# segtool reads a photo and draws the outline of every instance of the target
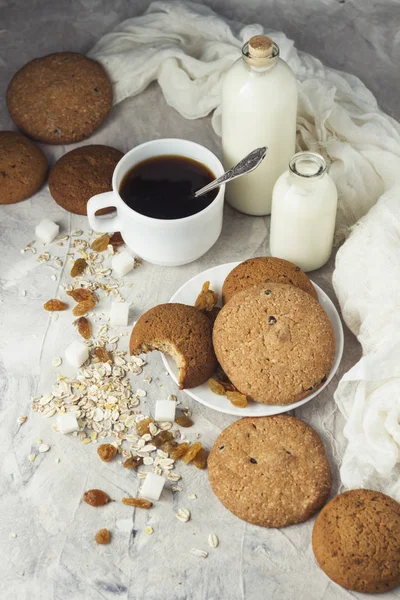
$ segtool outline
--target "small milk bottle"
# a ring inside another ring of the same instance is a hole
[[[305,271],[310,271],[321,267],[329,260],[332,250],[337,208],[337,192],[335,184],[327,172],[327,164],[321,155],[310,152],[301,152],[294,155],[289,164],[289,169],[280,176],[275,185],[273,191],[270,237],[270,250],[272,256],[289,260]]]
[[[297,85],[295,77],[291,69],[279,56],[279,48],[268,36],[254,36],[243,46],[242,56],[227,72],[223,81],[221,105],[222,111],[222,146],[224,168],[230,169],[252,150],[262,146],[268,146],[268,153],[262,164],[252,173],[228,183],[226,193],[227,200],[234,208],[250,215],[266,215],[271,213],[272,190],[276,180],[287,167],[288,162],[295,151],[297,100]]]

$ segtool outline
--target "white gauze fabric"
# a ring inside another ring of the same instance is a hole
[[[189,120],[213,113],[213,127],[220,134],[220,93],[223,74],[241,54],[241,46],[253,35],[264,33],[270,35],[279,45],[282,57],[295,72],[299,84],[298,129],[298,148],[321,152],[330,164],[330,171],[340,194],[335,240],[342,241],[352,225],[357,224],[338,253],[334,279],[334,285],[346,322],[362,344],[363,360],[343,378],[335,395],[336,402],[347,421],[345,432],[348,442],[341,469],[342,481],[346,487],[372,486],[400,498],[400,484],[397,484],[400,441],[400,365],[396,365],[396,350],[400,348],[400,209],[396,200],[400,195],[400,125],[379,110],[375,98],[357,77],[325,67],[318,59],[296,50],[293,43],[281,32],[266,30],[259,24],[245,26],[224,20],[206,6],[176,1],[164,2],[158,1],[152,3],[144,15],[126,20],[100,39],[89,55],[103,64],[113,82],[115,104],[141,92],[153,81],[157,80],[168,104]]]

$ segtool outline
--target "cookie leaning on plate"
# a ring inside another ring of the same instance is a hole
[[[270,405],[287,405],[301,400],[317,389],[326,381],[333,363],[335,352],[335,339],[332,325],[326,313],[317,301],[304,291],[289,285],[271,283],[266,285],[251,287],[235,294],[219,313],[213,327],[213,342],[216,355],[219,362],[229,379],[239,391],[257,402]]]
[[[255,257],[247,260],[239,264],[229,273],[224,282],[222,290],[222,298],[225,305],[232,297],[236,293],[251,286],[265,284],[269,282],[287,284],[297,287],[308,293],[317,300],[318,297],[316,291],[307,275],[298,267],[294,264],[286,260],[273,257]]]
[[[10,116],[18,128],[27,135],[35,139],[51,144],[66,144],[80,141],[88,137],[101,125],[108,115],[112,106],[112,86],[107,74],[99,63],[80,54],[71,52],[59,52],[35,59],[24,65],[13,77],[7,89],[6,100]]]
[[[181,389],[195,387],[204,383],[209,379],[215,370],[217,365],[212,343],[212,323],[205,315],[192,306],[176,303],[160,304],[149,310],[139,318],[132,331],[130,341],[130,355],[136,355],[157,350],[169,355],[174,359],[179,369],[179,375],[178,382]]]
[[[338,495],[325,506],[315,521],[312,537],[312,543],[315,556],[320,566],[329,578],[345,588],[358,592],[375,593],[387,591],[400,585],[400,504],[388,496],[379,492],[363,489],[356,489]]]
[[[61,157],[50,170],[49,179],[49,186],[50,192],[56,202],[66,210],[76,214],[87,215],[87,202],[94,195],[112,190],[112,175],[119,160],[123,157],[123,153],[115,148],[103,145],[88,145],[74,149]],[[98,214],[109,212],[113,209],[102,209]]]
[[[48,165],[46,157],[40,148],[29,139],[17,132],[9,131],[0,131],[0,204],[11,204],[19,202],[28,198],[34,194],[42,185],[45,181]]]
[[[331,487],[331,472],[323,445],[318,435],[312,428],[296,418],[288,415],[278,415],[269,417],[245,418],[235,422],[222,432],[217,439],[208,459],[208,468],[209,480],[214,493],[226,508],[242,520],[265,527],[282,527],[302,522],[308,519],[324,505],[329,495]]]

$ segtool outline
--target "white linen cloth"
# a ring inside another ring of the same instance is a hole
[[[282,57],[295,72],[299,85],[298,130],[298,148],[318,151],[326,157],[339,194],[336,240],[341,242],[356,222],[354,229],[338,253],[333,280],[345,322],[358,338],[363,348],[363,360],[344,376],[335,395],[336,402],[347,421],[344,433],[348,441],[341,468],[341,477],[345,487],[370,486],[388,493],[400,500],[399,462],[400,456],[400,125],[379,110],[375,98],[357,77],[325,67],[318,59],[296,50],[293,43],[281,32],[266,30],[259,24],[245,26],[224,20],[206,6],[178,1],[152,3],[144,15],[126,20],[100,39],[88,55],[104,64],[113,82],[115,104],[144,90],[152,81],[157,80],[168,104],[188,119],[203,117],[213,111],[213,127],[220,134],[220,88],[223,74],[241,54],[241,46],[253,35],[263,33],[270,35],[279,45]]]

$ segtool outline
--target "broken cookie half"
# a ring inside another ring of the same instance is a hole
[[[157,350],[169,355],[174,359],[179,370],[178,382],[180,389],[195,387],[204,383],[208,380],[216,369],[217,363],[212,344],[212,324],[208,318],[193,306],[176,303],[169,303],[156,306],[145,313],[139,318],[132,331],[130,341],[130,355],[137,355]]]

